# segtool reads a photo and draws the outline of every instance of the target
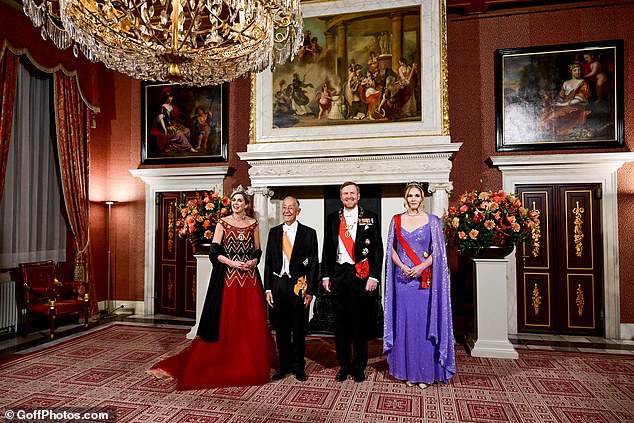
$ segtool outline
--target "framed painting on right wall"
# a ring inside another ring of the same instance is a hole
[[[596,148],[618,148],[624,146],[623,99],[623,40],[611,40],[583,43],[539,47],[504,49],[496,50],[496,115],[497,151],[546,150]]]

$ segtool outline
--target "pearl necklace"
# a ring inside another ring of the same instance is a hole
[[[406,212],[408,216],[412,216],[413,217],[418,216],[422,214],[422,211],[420,210],[414,214],[412,214],[408,211]]]

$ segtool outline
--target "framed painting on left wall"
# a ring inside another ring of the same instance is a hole
[[[227,161],[227,132],[225,112],[226,108],[226,85],[216,86],[195,87],[183,85],[152,82],[142,82],[142,105],[141,164],[216,162],[214,161]]]

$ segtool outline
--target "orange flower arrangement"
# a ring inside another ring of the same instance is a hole
[[[230,199],[226,196],[222,196],[213,190],[197,193],[196,197],[190,199],[184,203],[175,204],[181,216],[177,219],[176,226],[178,235],[182,238],[187,237],[187,239],[195,245],[205,241],[210,242],[213,237],[213,232],[217,223],[220,218],[229,214]]]
[[[540,222],[540,212],[536,210],[529,210],[522,206],[520,199],[514,194],[507,194],[501,190],[496,192],[488,191],[474,191],[463,194],[456,206],[450,207],[443,216],[444,232],[450,244],[458,247],[458,253],[467,253],[478,254],[483,248],[491,246],[506,246],[529,240],[532,248],[532,252],[535,257],[539,254]]]

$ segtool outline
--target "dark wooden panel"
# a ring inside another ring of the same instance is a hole
[[[176,264],[163,264],[162,269],[160,283],[160,291],[161,295],[160,302],[162,309],[176,310],[177,306],[177,294],[178,290],[176,285],[177,281],[177,268]]]
[[[568,319],[568,327],[572,329],[596,329],[596,322],[595,297],[594,299],[595,287],[594,278],[592,274],[569,274],[567,287],[568,297],[567,305]]]
[[[535,257],[529,243],[524,243],[519,247],[520,253],[517,260],[518,328],[519,332],[531,332],[552,333],[556,332],[556,302],[552,299],[556,289],[556,269],[554,265],[556,250],[555,227],[551,222],[555,214],[554,189],[553,185],[533,185],[531,186],[518,186],[518,193],[523,205],[528,209],[537,209],[540,213],[540,224],[539,249]]]
[[[196,302],[195,285],[196,263],[192,244],[185,239],[177,237],[176,221],[180,217],[177,206],[198,195],[194,192],[167,192],[159,193],[157,203],[159,220],[156,235],[157,242],[156,257],[156,276],[157,286],[155,307],[158,313],[184,317],[195,317]]]
[[[547,184],[541,185],[518,185],[517,191],[525,207],[538,209],[541,213],[541,243],[539,253],[535,258],[527,245],[520,247],[520,256],[517,264],[518,328],[519,332],[545,332],[575,335],[602,335],[604,330],[601,318],[603,305],[602,258],[602,240],[600,214],[601,189],[599,184]],[[543,306],[549,310],[549,314],[542,314]],[[535,312],[535,305],[539,305],[539,312]]]
[[[551,316],[551,294],[550,275],[547,273],[525,273],[524,278],[524,287],[523,291],[524,301],[521,306],[524,312],[524,326],[534,329],[538,328],[542,329],[553,329],[553,322]]]
[[[593,201],[591,190],[571,190],[566,187],[561,187],[561,192],[564,198],[566,218],[565,236],[566,258],[566,265],[568,269],[577,269],[590,270],[594,269],[593,242]]]
[[[524,265],[526,269],[549,269],[550,256],[552,241],[550,220],[552,191],[552,187],[545,187],[541,190],[527,190],[521,192],[520,197],[524,206],[528,209],[537,209],[540,213],[540,224],[539,249],[536,257],[533,253],[530,243],[526,242],[521,245],[521,256],[524,261]]]
[[[196,291],[197,287],[196,270],[196,266],[191,266],[187,265],[185,270],[185,274],[184,299],[184,315],[187,317],[195,317],[196,307]]]
[[[176,253],[178,239],[176,231],[176,223],[177,215],[176,204],[179,200],[180,196],[176,193],[166,193],[161,196],[160,213],[160,226],[161,230],[159,232],[161,238],[162,254],[161,259],[164,261],[176,261],[177,255],[177,251]]]

